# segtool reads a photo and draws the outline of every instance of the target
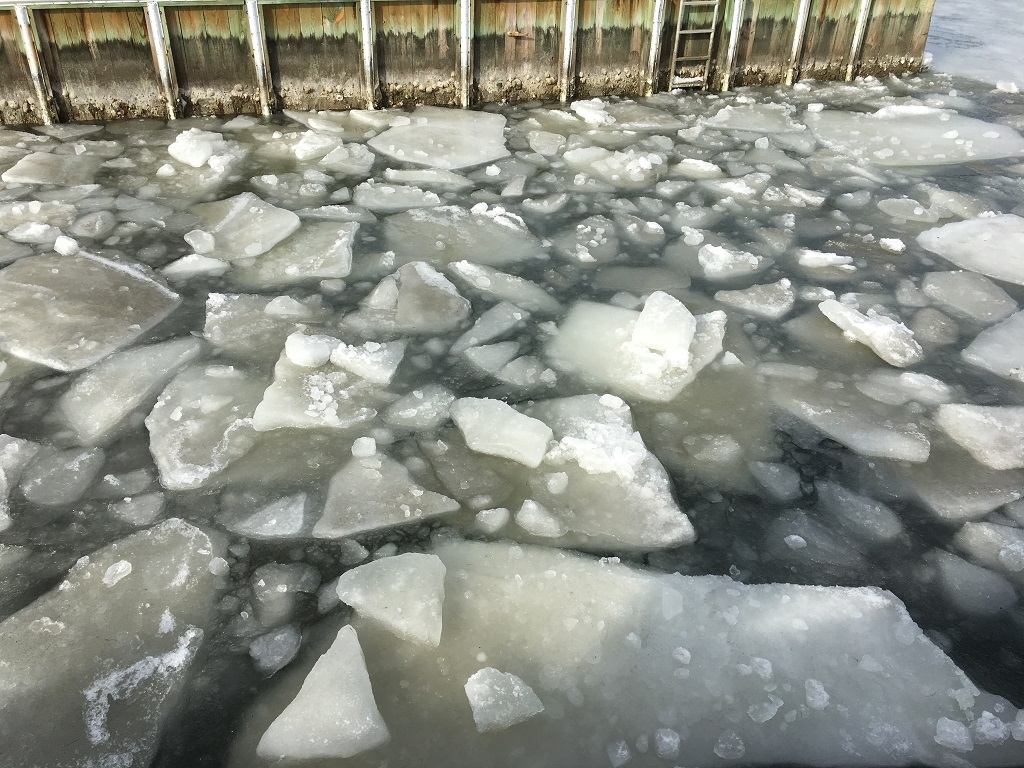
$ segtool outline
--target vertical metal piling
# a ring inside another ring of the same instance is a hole
[[[864,39],[871,8],[871,0],[861,0],[858,19],[851,47],[850,55],[846,70],[845,81],[852,81],[859,63],[862,51]]]
[[[363,65],[364,85],[366,97],[366,108],[371,109],[377,108],[377,83],[378,79],[375,56],[375,40],[371,0],[359,0],[360,22],[360,33]]]
[[[249,34],[256,75],[258,92],[262,114],[267,118],[272,113],[274,102],[273,86],[271,79],[262,11],[257,0],[245,0],[245,8],[248,22]]]
[[[733,0],[733,11],[730,29],[730,35],[722,87],[722,91],[728,91],[730,88],[736,62],[740,32],[743,21],[745,0]]]
[[[41,118],[45,125],[52,125],[56,120],[56,111],[49,79],[40,59],[38,39],[31,10],[19,4],[14,10],[27,63]]]
[[[167,116],[170,121],[178,118],[178,88],[176,75],[168,41],[166,18],[162,8],[156,0],[149,0],[146,5],[146,18],[149,37],[154,60],[167,108]]]
[[[786,85],[793,85],[796,79],[805,36],[811,0],[800,0],[793,38],[790,60],[785,82]]]
[[[459,0],[459,10],[460,28],[459,32],[460,50],[460,74],[459,89],[460,103],[463,108],[471,106],[473,83],[473,35],[474,23],[473,12],[474,0]]]
[[[573,96],[575,78],[574,74],[576,49],[576,37],[578,21],[577,16],[578,9],[576,0],[565,0],[563,23],[562,55],[561,68],[559,74],[559,86],[560,102],[567,103]]]
[[[661,55],[662,41],[665,13],[666,0],[654,0],[652,12],[652,29],[648,60],[645,75],[645,88],[644,95],[649,96],[653,94],[656,88],[656,83],[658,72],[658,65]]]

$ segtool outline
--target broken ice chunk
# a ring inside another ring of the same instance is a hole
[[[544,706],[531,687],[520,678],[512,673],[505,673],[491,667],[486,667],[473,674],[467,681],[464,687],[472,709],[474,722],[478,731],[482,733],[505,729],[522,722],[544,711]]]
[[[252,427],[252,416],[266,386],[263,381],[233,367],[218,365],[188,367],[176,376],[163,391],[145,422],[150,434],[150,448],[159,471],[162,485],[169,490],[181,490],[201,487],[252,447],[256,441],[256,433]]]
[[[724,290],[716,292],[714,296],[715,300],[751,315],[774,320],[782,318],[793,308],[795,301],[795,292],[789,279],[784,278],[774,283],[758,285],[742,290]]]
[[[384,278],[363,301],[360,309],[345,316],[343,324],[366,333],[442,333],[458,326],[470,315],[471,304],[460,295],[454,285],[428,263],[412,262],[403,266],[394,274]]]
[[[481,314],[474,323],[473,327],[457,339],[450,349],[450,354],[459,354],[473,346],[485,344],[501,337],[522,326],[529,317],[529,313],[512,304],[503,301]]]
[[[362,458],[354,457],[337,472],[331,480],[323,514],[313,529],[313,535],[318,538],[337,539],[422,521],[457,510],[461,505],[452,499],[425,489],[414,482],[405,466],[379,452],[372,457]]]
[[[973,616],[992,616],[1005,610],[1017,602],[1017,596],[1013,587],[1006,578],[992,571],[969,562],[951,553],[937,549],[925,554],[926,562],[933,564],[937,571],[938,583],[945,597],[957,611]]]
[[[277,360],[289,336],[297,330],[305,330],[307,323],[317,324],[325,318],[318,295],[299,301],[284,296],[275,298],[260,295],[209,293],[206,303],[206,317],[203,331],[204,339],[233,358],[264,363]]]
[[[219,581],[207,568],[212,558],[223,556],[225,543],[176,518],[120,540],[79,560],[59,586],[0,624],[0,651],[6,663],[0,666],[0,707],[5,712],[0,728],[5,763],[9,765],[149,765],[155,758],[163,727],[175,705],[213,616]],[[53,728],[59,728],[64,737],[52,739]]]
[[[412,553],[406,553],[371,562],[344,573],[338,578],[336,590],[339,598],[354,609],[361,617],[383,625],[386,629],[402,639],[436,648],[441,640],[445,567],[435,555]]]
[[[559,518],[544,506],[531,499],[526,499],[515,515],[516,524],[529,534],[536,537],[553,539],[565,536],[569,530]]]
[[[962,353],[963,359],[972,364],[997,375],[1024,383],[1024,345],[1020,341],[1024,332],[1024,311],[1016,313],[1000,323],[981,332]]]
[[[275,366],[273,382],[266,390],[261,401],[253,413],[252,427],[259,432],[285,428],[312,429],[347,429],[370,420],[376,415],[378,406],[387,402],[391,398],[372,381],[348,374],[333,363],[314,368],[293,364],[286,351]],[[372,362],[366,361],[363,365],[372,371]]]
[[[1024,285],[1024,266],[1019,257],[1024,245],[1024,218],[1010,213],[996,216],[981,217],[948,224],[922,232],[917,239],[921,246],[960,267],[999,280]]]
[[[964,524],[954,539],[956,546],[973,560],[986,567],[1004,575],[1020,587],[1024,587],[1024,529],[984,522]]]
[[[635,149],[629,149],[625,151],[613,151],[597,146],[574,148],[563,153],[563,157],[568,167],[575,171],[580,171],[601,181],[625,189],[642,189],[652,186],[666,171],[666,156],[658,152],[646,152]]]
[[[939,407],[935,415],[935,423],[956,442],[968,451],[979,462],[996,470],[1004,470],[1024,467],[1024,407],[981,406],[965,404],[944,404]]]
[[[353,196],[353,202],[371,211],[388,213],[418,208],[424,208],[440,206],[442,201],[436,193],[412,186],[384,184],[371,180],[358,185],[355,189]]]
[[[134,340],[169,315],[180,302],[178,295],[146,274],[142,267],[132,262],[118,262],[88,254],[64,256],[54,254],[22,258],[0,271],[0,349],[16,356],[63,371],[71,371],[86,368]]]
[[[275,761],[293,761],[348,758],[387,743],[390,735],[377,707],[361,647],[355,630],[349,625],[339,631],[333,644],[317,661],[307,676],[295,698],[270,726],[260,739],[256,752],[260,758]]]
[[[632,341],[656,352],[660,352],[680,366],[685,367],[689,364],[689,349],[697,329],[697,322],[691,312],[677,299],[661,291],[654,291],[646,300],[633,328],[631,335]]]
[[[860,454],[868,456],[885,457],[918,463],[928,460],[931,445],[927,435],[919,425],[897,412],[879,412],[878,405],[849,389],[813,385],[777,379],[771,387],[771,399],[783,411]]]
[[[1010,128],[959,115],[951,111],[919,105],[891,105],[883,108],[872,114],[830,110],[804,116],[806,122],[819,140],[828,148],[880,166],[915,166],[946,165],[992,159],[1024,157],[1024,139]]]
[[[542,422],[524,415],[502,401],[490,399],[469,397],[456,400],[451,407],[452,418],[472,450],[482,453],[507,458],[533,468],[538,466],[543,458],[553,434],[550,428]]]
[[[392,426],[424,431],[434,429],[449,420],[451,404],[455,401],[455,396],[448,388],[434,384],[429,384],[411,391],[390,405],[383,413],[384,420]]]
[[[304,527],[307,504],[307,496],[304,492],[276,500],[254,511],[249,511],[248,507],[238,515],[219,520],[224,527],[241,536],[259,539],[287,538],[300,535]]]
[[[452,110],[420,105],[411,114],[411,123],[391,127],[368,142],[371,149],[400,161],[449,170],[458,170],[510,156],[505,146],[504,131],[506,119],[503,115],[485,112]]]
[[[933,300],[944,310],[953,315],[965,318],[979,323],[988,324],[1000,321],[1017,311],[1018,305],[1003,289],[982,275],[971,272],[933,272],[925,275],[921,287],[924,294]]]
[[[177,371],[198,357],[203,347],[202,341],[191,336],[132,349],[113,355],[79,377],[61,398],[58,407],[63,417],[83,446],[105,443],[134,411],[152,401],[167,382]]]
[[[301,634],[295,626],[287,625],[273,630],[253,640],[249,647],[249,654],[258,670],[265,675],[272,675],[284,667],[293,660],[298,653],[301,645]]]
[[[104,451],[97,449],[73,449],[61,451],[43,448],[21,474],[20,488],[26,500],[33,504],[44,506],[59,506],[73,503],[81,497],[99,474],[105,459]]]
[[[285,286],[327,279],[345,278],[351,270],[353,242],[360,225],[356,222],[343,223],[307,221],[293,234],[276,245],[250,264],[237,264],[232,271],[232,279],[239,284],[259,288]]]
[[[168,153],[176,160],[194,168],[200,168],[208,163],[215,154],[224,152],[227,148],[227,144],[221,134],[202,130],[197,128],[191,128],[181,132],[167,148]]]
[[[764,488],[771,497],[783,502],[793,501],[801,497],[800,476],[796,470],[786,464],[767,462],[750,462],[748,467],[755,480]]]
[[[821,312],[838,327],[842,329],[846,337],[870,347],[877,355],[887,362],[897,367],[907,367],[923,360],[923,351],[914,338],[913,332],[903,324],[884,315],[871,308],[864,314],[852,307],[833,299],[827,299],[818,305]]]
[[[90,154],[74,155],[58,155],[45,152],[33,152],[23,157],[13,166],[0,175],[0,180],[7,183],[28,184],[50,184],[70,187],[92,183],[97,171],[103,162],[103,158]]]
[[[542,248],[521,217],[501,207],[478,203],[469,210],[456,206],[415,209],[390,216],[385,220],[383,228],[387,244],[396,254],[395,263],[400,265],[413,261],[424,261],[439,267],[454,261],[469,260],[475,264],[499,267],[539,256],[542,252]]]
[[[949,401],[953,396],[952,387],[937,379],[922,373],[893,371],[889,369],[877,369],[870,372],[865,376],[855,382],[856,389],[871,398],[889,405],[902,405],[911,401],[929,405],[938,405]]]
[[[697,260],[704,277],[709,280],[725,280],[750,275],[765,270],[773,264],[772,259],[747,252],[737,250],[724,246],[707,244],[700,248],[697,255]]]
[[[533,313],[542,314],[555,314],[561,311],[560,303],[539,286],[522,278],[504,273],[469,261],[451,262],[446,269],[449,273],[479,293],[490,298],[503,300]]]
[[[647,400],[668,401],[677,396],[696,376],[700,371],[721,353],[727,316],[721,310],[696,317],[696,330],[688,350],[689,362],[682,364],[670,354],[661,353],[634,341],[631,335],[642,313],[624,308],[581,301],[574,305],[559,327],[558,332],[546,347],[547,356],[556,367],[573,372],[620,393]],[[659,298],[654,306],[663,303]]]
[[[200,204],[193,207],[193,212],[199,216],[203,230],[214,236],[216,246],[214,253],[218,258],[229,261],[257,257],[267,252],[298,229],[301,222],[295,213],[270,205],[251,192],[246,192],[221,201]]]
[[[351,345],[340,342],[331,353],[330,362],[372,383],[384,387],[390,383],[403,359],[407,343],[403,340],[383,343],[368,341],[361,345]]]
[[[832,481],[825,480],[816,483],[819,502],[824,509],[841,526],[862,541],[873,544],[887,544],[896,540],[904,530],[899,518],[888,506],[868,497],[857,494]]]

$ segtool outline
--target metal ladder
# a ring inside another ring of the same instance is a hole
[[[708,88],[711,66],[720,11],[721,0],[680,0],[673,46],[670,88],[699,87],[704,90]],[[696,8],[710,10],[713,15],[710,27],[702,28],[684,28],[684,20],[688,20],[690,10]],[[707,49],[699,55],[680,56],[681,41],[685,39],[698,39],[704,36],[707,38]],[[692,66],[699,63],[703,66],[699,76],[681,77],[679,73],[682,66]]]

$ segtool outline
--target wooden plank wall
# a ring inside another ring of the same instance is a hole
[[[268,53],[274,89],[280,105],[288,109],[319,110],[334,110],[365,106],[359,50],[359,33],[360,23],[357,4],[349,2],[340,4],[310,3],[264,6]]]
[[[480,101],[516,101],[557,98],[564,4],[558,0],[477,0],[475,20],[475,40],[476,46],[475,77],[477,95]]]
[[[139,7],[41,8],[33,11],[61,120],[84,120],[166,114],[153,63],[143,9]],[[340,109],[365,106],[359,9],[356,0],[336,3],[296,1],[262,6],[275,109]],[[565,0],[474,0],[472,103],[558,98]],[[260,101],[245,6],[240,1],[165,6],[168,38],[184,115],[260,113]],[[454,106],[459,103],[459,0],[377,0],[372,6],[378,104],[397,107],[418,103]],[[643,94],[653,19],[653,0],[579,0],[571,97]],[[745,0],[732,86],[778,83],[786,79],[800,0]],[[858,74],[905,73],[919,68],[934,0],[873,0]],[[845,78],[861,0],[812,0],[798,76],[821,79]],[[0,74],[0,120],[7,123],[40,121],[12,11],[0,9]],[[711,83],[716,90],[723,86],[734,0],[723,0],[715,43]],[[655,90],[668,88],[678,0],[668,0]],[[697,54],[707,48],[706,38],[689,38],[679,54]],[[690,9],[690,26],[711,26],[708,10]]]
[[[249,41],[248,24],[244,6],[198,6],[167,6],[166,13],[170,44],[186,115],[241,114],[257,114],[261,111],[254,64]]]
[[[0,90],[0,122],[9,125],[42,122],[20,40],[18,30],[13,11],[0,11],[0,76],[2,83]]]
[[[138,8],[115,8],[100,10],[69,8],[37,11],[37,29],[58,112],[62,120],[79,121],[119,119],[148,116],[164,116],[167,109],[159,94],[159,83],[153,64],[143,11]]]

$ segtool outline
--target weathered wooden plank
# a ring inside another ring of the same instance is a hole
[[[876,0],[872,7],[861,57],[855,73],[863,75],[903,74],[920,70],[934,5],[932,0]]]
[[[42,122],[24,55],[16,22],[12,11],[0,11],[0,77],[3,81],[2,96],[0,96],[0,122],[7,125]]]
[[[458,41],[456,28],[457,8],[453,0],[435,0],[414,2],[397,1],[375,4],[373,8],[379,73],[385,106],[402,106],[414,103],[448,106],[459,106],[458,57]]]
[[[577,96],[583,98],[613,94],[628,95],[643,95],[645,88],[645,53],[649,48],[653,6],[650,0],[582,0],[579,4],[579,26],[577,34]]]
[[[503,2],[499,0],[479,0],[476,9],[475,30],[476,46],[475,77],[480,100],[512,102],[535,99],[553,99],[558,97],[558,71],[562,32],[561,27],[563,4],[560,0],[523,0],[516,2]]]
[[[339,4],[317,3],[281,5],[268,5],[264,7],[268,49],[275,91],[284,108],[308,110],[343,109],[364,106],[365,99],[361,83],[358,4],[350,2]]]
[[[37,11],[40,42],[61,120],[102,120],[149,116],[164,117],[166,110],[158,78],[154,68],[146,27],[144,10],[140,8],[69,8]]]
[[[185,115],[236,114],[259,114],[260,100],[248,37],[249,33],[244,6],[169,6],[166,10],[169,36],[180,90],[185,101]]]

